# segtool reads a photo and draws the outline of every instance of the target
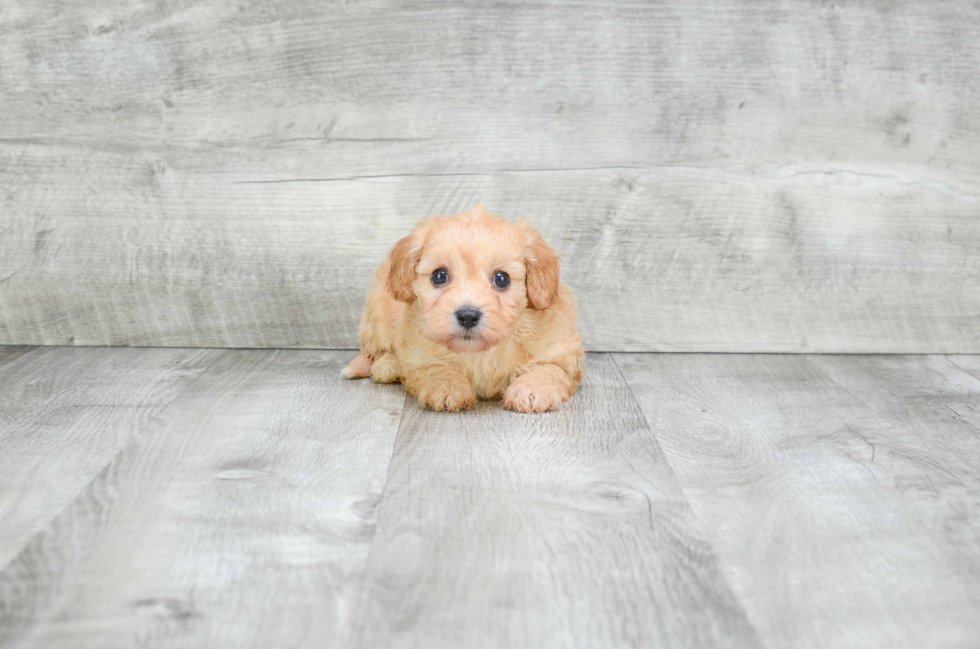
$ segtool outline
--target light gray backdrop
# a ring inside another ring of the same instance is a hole
[[[503,217],[531,219],[564,256],[563,278],[578,293],[581,327],[589,349],[639,351],[980,352],[980,3],[969,1],[711,2],[339,3],[316,1],[96,1],[0,0],[0,344],[354,347],[366,280],[387,249],[419,218],[465,210],[478,201]]]

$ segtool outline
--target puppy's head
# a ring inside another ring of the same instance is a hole
[[[527,308],[546,309],[556,302],[559,289],[559,256],[527,222],[510,223],[478,206],[471,211],[440,219],[434,217],[418,224],[412,233],[398,242],[391,251],[387,290],[396,299],[410,303],[418,300],[424,335],[454,352],[471,352],[484,351],[505,340],[512,332],[521,315]]]

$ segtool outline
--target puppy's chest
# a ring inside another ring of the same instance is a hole
[[[497,347],[482,353],[462,355],[472,384],[478,396],[485,399],[500,396],[509,383],[516,372],[515,364],[517,353],[506,345],[498,345]]]

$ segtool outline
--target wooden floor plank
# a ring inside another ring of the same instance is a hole
[[[968,647],[980,633],[980,414],[980,356],[589,355],[583,388],[562,410],[539,417],[516,415],[491,402],[454,416],[419,410],[399,387],[336,379],[350,352],[0,348],[0,537],[12,558],[0,570],[0,647],[467,646],[571,646]]]
[[[980,466],[980,377],[970,369],[977,367],[980,356],[949,357],[940,355],[866,356],[815,356],[806,357],[844,387],[866,402],[870,408],[886,419],[907,429],[907,438],[918,437],[923,445],[943,444],[943,449],[932,449],[948,456],[948,460],[968,463],[961,468],[963,476],[969,477],[971,472],[966,466]],[[947,435],[941,440],[936,434]]]
[[[367,572],[356,647],[561,647],[754,646],[755,636],[717,568],[715,558],[651,432],[610,356],[591,354],[581,391],[557,413],[531,417],[506,411],[497,403],[480,403],[473,411],[449,415],[407,407],[394,453]]]
[[[162,349],[39,348],[30,353],[28,348],[0,348],[0,543],[0,569],[4,566],[111,461],[123,446],[219,356],[215,350]]]
[[[980,379],[980,355],[950,355],[946,357],[948,361],[977,378]]]
[[[12,345],[8,346],[0,346],[0,372],[4,372],[4,367],[16,359],[37,349],[36,347],[30,346],[25,346]]]
[[[979,441],[976,429],[942,404],[950,394],[977,399],[976,386],[937,359],[728,355],[615,355],[696,512],[705,520],[726,575],[764,642],[773,647],[964,647],[974,645],[980,633],[980,549]]]
[[[208,647],[335,646],[351,614],[352,592],[361,576],[405,394],[398,387],[339,381],[338,376],[350,352],[227,351],[116,458],[0,575],[0,645],[7,647],[185,646]]]
[[[948,355],[946,360],[970,376],[980,381],[980,355]],[[968,411],[969,414],[963,413],[973,422],[978,423],[977,416],[980,411],[980,406],[978,406],[975,400],[971,400],[971,403],[964,404],[964,411]]]

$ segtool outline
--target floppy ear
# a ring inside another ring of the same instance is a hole
[[[530,240],[527,249],[525,262],[527,271],[526,282],[527,295],[532,306],[538,309],[545,309],[551,307],[557,299],[559,291],[560,267],[560,260],[556,251],[544,241],[539,232],[525,223],[521,223],[523,227],[527,232]]]
[[[398,241],[391,250],[389,254],[390,267],[386,283],[386,287],[389,293],[394,299],[411,304],[415,299],[412,285],[416,277],[416,267],[420,259],[424,242],[425,236],[434,223],[436,219],[431,218],[425,221],[418,223],[412,233]]]

